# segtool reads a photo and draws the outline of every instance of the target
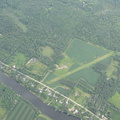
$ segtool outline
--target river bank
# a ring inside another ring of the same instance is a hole
[[[50,106],[49,106],[46,104],[35,95],[31,93],[31,92],[21,85],[15,80],[11,78],[10,78],[7,76],[1,71],[0,72],[0,81],[2,82],[13,89],[15,91],[26,100],[33,104],[36,108],[38,108],[41,112],[54,120],[79,120],[81,119],[72,116],[68,116],[67,114],[59,112],[60,111],[55,111],[54,108],[53,108]]]

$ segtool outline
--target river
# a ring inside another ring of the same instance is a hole
[[[79,120],[81,119],[72,116],[68,116],[67,114],[59,112],[60,111],[55,111],[54,108],[53,108],[50,106],[49,106],[41,100],[37,96],[33,94],[28,90],[17,82],[14,79],[10,78],[4,74],[4,73],[0,71],[0,81],[4,83],[6,85],[10,87],[15,91],[21,96],[25,99],[30,102],[44,114],[46,115],[54,120]]]

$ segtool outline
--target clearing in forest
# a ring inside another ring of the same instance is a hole
[[[39,75],[40,76],[44,75],[48,67],[48,66],[44,64],[38,60],[34,58],[32,59],[30,59],[26,65],[27,70],[32,73],[35,74]]]
[[[17,52],[7,60],[10,67],[11,66],[15,66],[15,68],[19,68],[25,64],[27,60],[27,57],[22,53],[17,53]]]
[[[108,53],[109,53],[109,51],[97,46],[93,45],[89,43],[87,43],[83,41],[78,40],[74,40],[70,47],[68,48],[66,52],[68,55],[70,57],[76,61],[78,61],[81,65],[92,61]]]
[[[66,73],[51,80],[49,78],[49,82],[47,83],[52,84],[54,82],[55,82],[70,75],[76,72],[86,68],[90,67],[94,64],[99,62],[113,55],[114,52],[111,52],[107,54],[94,60],[93,61],[86,64],[84,64],[80,66],[73,70]]]
[[[43,56],[51,58],[54,53],[54,51],[51,47],[47,46],[39,48],[41,49],[41,52]]]

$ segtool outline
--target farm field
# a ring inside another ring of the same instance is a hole
[[[115,95],[112,96],[109,100],[109,102],[113,104],[114,105],[116,105],[114,106],[120,109],[120,95],[117,91],[115,94]]]
[[[84,42],[79,40],[74,40],[70,47],[68,48],[66,52],[68,55],[70,57],[76,61],[78,61],[81,65],[92,61],[108,53],[109,53],[109,51],[102,48],[96,46],[89,43]]]
[[[8,58],[9,54],[4,51],[1,50],[0,52],[1,56],[0,54],[0,60],[4,61],[5,58]]]
[[[120,113],[117,111],[109,107],[108,110],[109,113],[110,111],[110,115],[109,115],[112,120],[119,120],[120,116]]]
[[[84,105],[86,101],[86,99],[90,97],[90,94],[89,94],[78,88],[74,88],[76,89],[74,90],[73,94],[70,94],[69,97],[74,100],[78,103],[82,105]]]
[[[53,73],[49,73],[49,74],[45,79],[43,82],[46,83],[50,81],[51,79],[55,79],[57,76]]]
[[[57,66],[56,64],[55,67],[56,67],[55,70],[54,74],[57,76],[59,76],[65,73],[67,73],[74,63],[77,63],[72,59],[67,55],[68,54],[63,53],[64,57]]]
[[[38,60],[34,58],[32,59],[30,59],[26,65],[26,69],[30,72],[36,74],[40,76],[44,75],[48,67],[48,66],[44,64]]]
[[[70,98],[77,102],[81,104],[96,115],[102,117],[102,113],[110,120],[119,120],[120,116],[120,98],[120,53],[120,6],[120,0],[48,0],[16,0],[1,0],[0,5],[0,60],[2,65],[0,67],[2,71],[11,77],[15,78],[17,82],[21,84],[36,94],[41,95],[43,99],[42,100],[49,104],[52,100],[52,97],[55,100],[53,96],[48,96],[47,91],[44,96],[44,90],[43,86],[48,86],[49,89],[53,89],[65,95],[64,97]],[[14,119],[19,120],[20,115],[23,115],[21,119],[29,120],[33,118],[31,115],[35,111],[24,102],[20,101],[20,103],[12,105],[13,106],[17,105],[13,111],[7,119],[13,120]],[[10,108],[13,101],[12,97],[9,97],[10,92],[8,91],[5,98],[4,94],[0,94],[5,100],[4,104],[6,108]],[[0,106],[0,117],[7,113],[6,112],[7,109],[2,109],[2,106]],[[52,106],[59,109],[61,104],[57,103],[58,104]],[[42,120],[49,119],[41,116],[37,118]],[[25,113],[27,116],[28,112],[30,113],[29,117],[25,119]],[[110,115],[107,115],[107,106],[110,113]],[[93,118],[80,118],[84,120],[91,119]],[[35,79],[28,80],[29,76]],[[10,66],[9,68],[4,65],[4,63]],[[5,99],[8,97],[10,99],[9,102]],[[90,116],[85,114],[85,117],[90,117]],[[18,72],[14,71],[18,69]]]
[[[47,78],[49,80],[48,83],[51,84],[54,82],[66,77],[78,71],[82,70],[86,68],[88,68],[95,64],[96,63],[97,63],[113,55],[113,52],[111,52],[101,57],[94,60],[93,61],[82,65],[73,70],[63,74],[63,75],[57,77],[51,80]]]
[[[55,72],[49,72],[49,73],[43,81],[42,79],[42,83],[44,81],[46,83],[50,80],[60,76],[66,73],[68,73],[68,72],[73,65],[77,63],[73,61],[75,60],[73,60],[65,53],[63,53],[64,57],[59,63],[60,64],[54,64],[54,68],[55,66],[54,71]],[[77,67],[79,66],[75,66],[75,68]]]
[[[41,52],[43,56],[51,58],[54,53],[54,51],[51,47],[47,46],[43,47],[41,47]]]
[[[19,102],[16,106],[15,108],[8,117],[7,120],[33,120],[34,118],[35,111],[34,110],[31,106],[30,107],[28,103],[27,105],[27,103],[23,101],[19,101]]]
[[[5,108],[3,108],[1,102],[0,103],[0,120],[3,120],[1,119],[6,118],[4,117],[8,115],[6,114],[7,112]]]
[[[27,58],[24,54],[20,53],[15,53],[15,54],[9,57],[8,60],[5,61],[8,62],[9,66],[15,66],[16,68],[20,68],[21,67],[27,62]]]
[[[100,75],[92,69],[90,68],[85,68],[85,69],[78,71],[68,76],[67,79],[68,79],[72,81],[76,81],[76,82],[82,79],[83,80],[90,84],[90,85],[95,86]]]
[[[115,61],[112,60],[110,65],[108,67],[106,74],[108,78],[112,78],[110,77],[116,78],[116,76],[112,74],[115,72],[117,72],[117,69],[118,63],[119,62]]]
[[[69,92],[70,92],[70,88],[69,88],[66,86],[60,85],[62,86],[60,86],[56,84],[57,85],[55,90],[56,90],[65,95],[68,96]]]

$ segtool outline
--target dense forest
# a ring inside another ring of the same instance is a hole
[[[1,0],[0,9],[0,49],[2,50],[0,53],[0,60],[8,61],[5,60],[7,54],[11,55],[16,51],[22,52],[28,56],[35,57],[39,59],[45,63],[50,65],[51,63],[56,62],[62,57],[62,53],[66,48],[72,39],[78,38],[84,41],[88,41],[99,45],[115,51],[120,51],[120,43],[119,36],[120,24],[119,9],[120,5],[118,0],[90,0],[92,1],[84,0],[86,1],[80,0],[75,1],[71,0],[67,1],[61,0],[40,0],[42,1],[36,0],[35,1],[29,0],[23,1],[15,0]],[[52,56],[53,59],[46,57],[41,54],[41,46],[49,46],[54,49],[54,53]]]

